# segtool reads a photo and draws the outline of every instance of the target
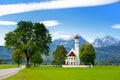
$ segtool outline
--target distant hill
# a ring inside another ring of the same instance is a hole
[[[3,58],[4,59],[6,63],[11,62],[11,56],[12,50],[7,50],[4,46],[0,46],[0,58]]]
[[[104,62],[104,64],[109,63],[111,63],[120,64],[120,45],[114,45],[110,46],[104,47],[95,48],[96,54],[96,62],[103,64]]]

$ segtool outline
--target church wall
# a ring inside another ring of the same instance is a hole
[[[78,60],[76,56],[69,56],[71,57],[67,57],[66,62],[65,60],[66,65],[78,65]]]

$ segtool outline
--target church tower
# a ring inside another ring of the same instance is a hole
[[[73,47],[66,56],[67,56],[65,61],[65,65],[70,66],[79,66],[80,65],[79,52],[79,37],[80,36],[76,35],[74,37],[74,46],[75,44],[74,48],[75,46],[74,50]]]
[[[75,52],[78,59],[78,66],[80,64],[79,55],[79,36],[76,34],[74,38],[75,42]]]

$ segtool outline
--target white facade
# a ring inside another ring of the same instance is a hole
[[[79,38],[77,34],[74,38],[75,40],[75,50],[73,49],[71,49],[69,53],[68,52],[67,57],[65,61],[65,65],[79,65],[80,64],[79,55]]]
[[[75,52],[72,48],[71,50],[67,55],[67,59],[66,57],[65,64],[68,65],[79,65],[79,60],[75,53]]]
[[[70,56],[72,57],[67,57],[66,62],[65,64],[68,65],[79,65],[76,57],[74,57]]]

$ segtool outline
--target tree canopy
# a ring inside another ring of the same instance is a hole
[[[58,45],[56,49],[53,53],[53,55],[54,61],[53,59],[52,64],[59,65],[61,65],[65,63],[65,60],[67,52],[65,48],[63,47],[65,46],[59,45]]]
[[[48,54],[49,52],[49,43],[51,43],[51,36],[43,23],[33,23],[30,21],[20,21],[19,23],[18,21],[17,27],[14,31],[7,33],[5,37],[5,46],[6,48],[15,50],[16,49],[20,49],[25,55],[27,63],[26,61],[26,67],[29,67],[29,61],[30,59],[33,55],[34,54],[37,52],[39,52],[39,54],[41,54],[50,55]]]
[[[83,63],[87,65],[92,65],[90,64],[94,65],[95,55],[95,51],[92,45],[90,44],[83,44],[81,48],[80,49],[80,56],[79,54],[80,58],[80,61],[81,59]]]

